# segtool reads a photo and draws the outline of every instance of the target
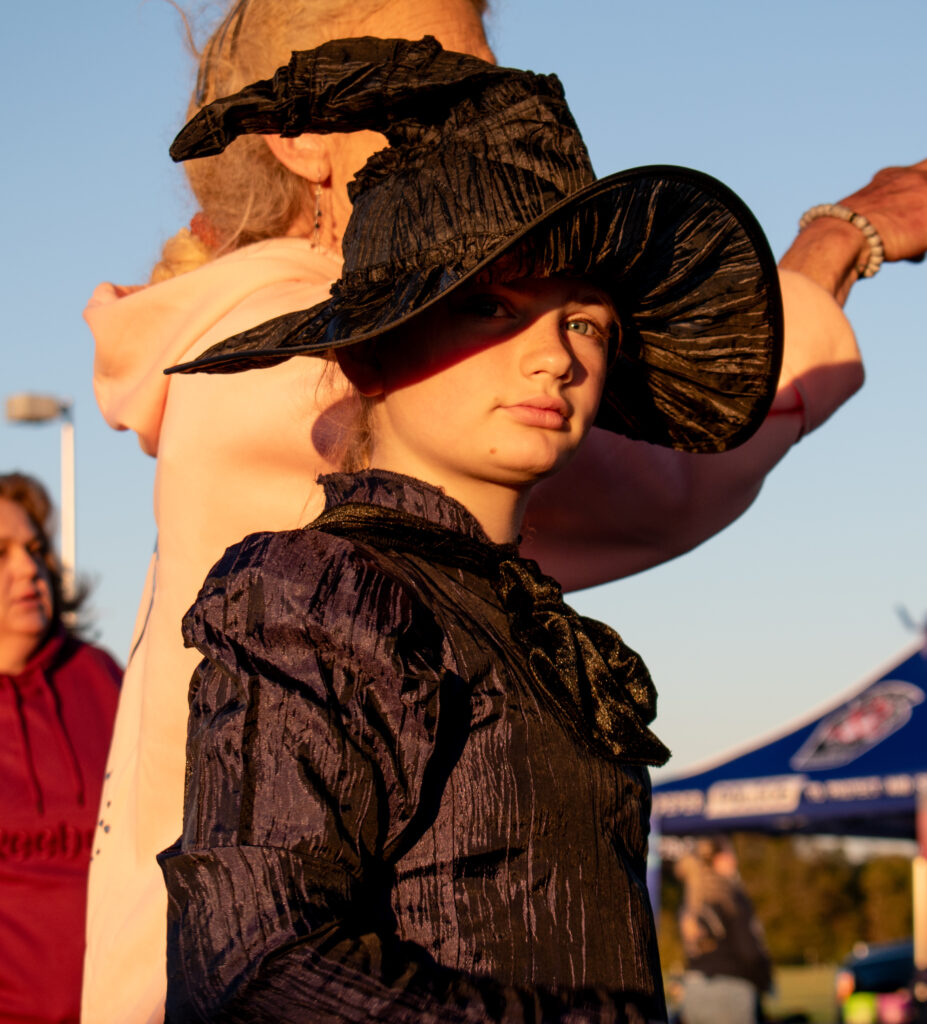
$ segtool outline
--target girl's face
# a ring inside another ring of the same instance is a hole
[[[609,348],[616,322],[608,297],[592,285],[568,278],[526,278],[500,283],[473,283],[450,296],[375,348],[370,381],[356,380],[362,392],[380,396],[374,406],[372,465],[404,472],[445,488],[451,495],[464,496],[468,485],[485,482],[522,490],[562,467],[579,446],[595,419],[609,361]]]

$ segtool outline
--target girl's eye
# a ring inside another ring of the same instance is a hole
[[[608,332],[595,322],[586,319],[578,318],[571,318],[566,320],[565,325],[566,330],[588,336],[597,338],[603,341],[607,342],[608,338]]]
[[[478,317],[490,319],[505,317],[509,315],[508,309],[500,299],[491,295],[475,295],[467,299],[465,306],[465,312]]]

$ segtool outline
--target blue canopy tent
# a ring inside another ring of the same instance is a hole
[[[921,642],[886,671],[806,721],[703,770],[670,779],[654,786],[653,830],[665,836],[741,830],[778,831],[915,838],[918,797],[924,803],[927,793],[927,650]]]
[[[914,963],[921,973],[927,969],[927,646],[922,640],[883,672],[804,721],[702,770],[670,779],[654,786],[652,822],[654,837],[743,830],[919,839],[920,854],[912,861],[912,890],[914,914]],[[655,907],[659,905],[658,842],[651,842],[653,860],[648,865],[648,884]]]

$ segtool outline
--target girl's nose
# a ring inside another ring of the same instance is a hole
[[[559,315],[540,316],[524,331],[523,340],[522,369],[526,376],[532,376],[541,372],[568,383],[572,375],[574,358]]]

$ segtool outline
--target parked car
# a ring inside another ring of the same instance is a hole
[[[836,997],[839,1024],[909,1024],[915,1020],[915,1009],[911,992],[914,970],[912,941],[875,944],[858,943],[839,968],[836,977]]]

